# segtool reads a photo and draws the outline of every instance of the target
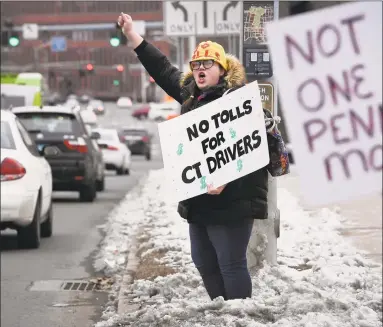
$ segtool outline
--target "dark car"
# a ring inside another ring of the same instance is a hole
[[[123,128],[120,132],[120,136],[121,142],[123,142],[127,145],[130,150],[132,155],[144,155],[147,160],[151,160],[151,144],[152,136],[149,131],[143,128]]]
[[[89,110],[91,110],[97,115],[103,115],[105,112],[105,108],[104,104],[101,100],[93,99],[91,100],[90,100],[87,106],[88,111]]]
[[[132,116],[135,118],[139,119],[148,118],[149,110],[150,112],[150,107],[149,105],[145,105],[133,111]]]
[[[78,110],[60,106],[48,107],[21,107],[15,108],[11,111],[19,118],[31,135],[36,143],[39,150],[43,152],[45,157],[51,166],[53,179],[53,191],[78,191],[80,194],[80,200],[86,202],[93,202],[96,196],[96,191],[104,189],[104,172],[103,168],[102,155],[95,140],[99,138],[99,134],[89,132],[83,122]],[[46,149],[50,151],[43,151]]]

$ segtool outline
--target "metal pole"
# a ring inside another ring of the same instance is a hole
[[[188,42],[189,48],[189,58],[191,58],[196,47],[196,36],[194,35],[192,36],[190,36],[188,40],[189,40],[189,44]]]
[[[34,54],[34,64],[35,70],[39,69],[36,67],[38,67],[39,59],[39,49],[35,47],[33,48]]]
[[[280,212],[277,206],[277,180],[269,174],[268,183],[268,219],[262,220],[255,220],[254,225],[247,252],[249,269],[251,274],[255,274],[258,269],[262,266],[264,261],[271,265],[277,265],[277,239],[279,236]],[[272,77],[266,81],[270,82],[274,85],[273,113],[274,117],[278,113],[277,90],[276,80]],[[274,3],[274,20],[277,20],[279,16],[279,1],[277,0]],[[241,48],[243,52],[243,43]],[[241,44],[243,41],[243,35],[242,37]]]
[[[179,70],[182,71],[184,70],[184,57],[185,53],[184,48],[184,39],[183,37],[179,37],[179,60],[178,64],[179,66]]]
[[[141,95],[142,103],[146,103],[146,78],[145,69],[142,65],[141,74]]]

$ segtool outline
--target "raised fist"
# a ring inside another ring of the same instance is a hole
[[[120,16],[119,16],[117,21],[122,31],[125,36],[133,30],[133,21],[130,15],[126,14],[121,12]]]

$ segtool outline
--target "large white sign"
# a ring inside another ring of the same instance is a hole
[[[38,39],[39,29],[37,24],[23,24],[22,29],[23,35],[23,39],[28,40],[33,40]]]
[[[165,29],[167,36],[182,36],[205,35],[217,35],[240,34],[241,26],[241,9],[242,3],[239,1],[188,1],[164,1]]]
[[[159,132],[165,172],[167,177],[167,182],[173,198],[178,201],[184,200],[207,192],[209,187],[216,188],[264,167],[269,163],[269,154],[261,99],[257,82],[253,82],[206,105],[181,116],[159,124]]]
[[[270,23],[267,28],[268,37],[286,121],[301,181],[304,197],[309,205],[323,205],[345,200],[382,190],[382,2],[355,2],[317,11]]]

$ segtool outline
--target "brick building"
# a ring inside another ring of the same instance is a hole
[[[169,40],[159,37],[162,33],[162,2],[134,1],[93,1],[24,1],[20,2],[4,1],[1,4],[1,21],[8,19],[12,20],[13,24],[20,27],[25,23],[33,23],[42,26],[52,26],[52,30],[39,31],[39,40],[21,40],[20,46],[14,48],[2,49],[2,65],[23,67],[36,61],[40,64],[36,68],[48,77],[50,88],[57,91],[64,91],[65,86],[64,79],[70,79],[72,91],[79,93],[91,92],[96,96],[102,97],[117,96],[121,94],[132,95],[141,88],[141,71],[136,68],[138,62],[135,55],[128,46],[112,47],[109,42],[112,29],[93,29],[55,30],[54,26],[64,26],[70,24],[96,24],[115,23],[119,12],[130,13],[135,20],[142,20],[155,23],[155,27],[146,27],[146,38],[152,42],[168,56],[174,57],[175,48]],[[43,42],[49,40],[53,36],[65,36],[67,40],[67,48],[65,52],[52,53],[49,46],[43,46]],[[79,74],[79,69],[84,69],[87,63],[93,63],[94,73],[81,78]],[[123,73],[118,72],[116,68],[119,64],[124,65],[125,69]],[[114,80],[122,80],[119,86],[114,85]]]
[[[21,40],[20,46],[13,48],[2,48],[2,65],[16,67],[21,71],[28,65],[38,63],[31,69],[42,72],[47,77],[50,89],[62,93],[74,92],[80,94],[85,93],[104,98],[116,98],[122,95],[127,95],[139,100],[141,93],[141,78],[146,85],[150,79],[146,74],[142,76],[141,68],[133,51],[129,46],[112,47],[109,42],[110,35],[113,30],[101,27],[102,24],[112,24],[116,22],[117,15],[121,12],[130,13],[134,20],[144,20],[147,24],[145,38],[154,44],[170,58],[173,63],[177,63],[177,41],[163,35],[163,18],[162,1],[1,1],[1,22],[10,19],[16,27],[20,27],[25,23],[33,23],[45,28],[40,31],[38,40]],[[67,48],[66,52],[52,53],[49,46],[45,42],[49,41],[52,36],[65,36],[67,40]],[[294,13],[294,6],[302,7],[307,1],[292,1],[288,2],[280,2],[280,18]],[[239,36],[234,36],[234,41],[225,35],[220,37],[208,37],[212,40],[221,43],[225,49],[230,49],[230,41],[239,46]],[[84,69],[87,63],[92,63],[95,72],[80,78],[79,69]],[[333,4],[337,2],[310,2],[314,5],[310,8],[297,8],[303,11]],[[191,51],[185,38],[185,61],[189,58]],[[125,69],[123,73],[117,71],[116,65],[124,65]],[[235,46],[232,50],[233,54],[239,55],[239,47]],[[76,25],[77,29],[68,29],[69,25]],[[206,39],[198,37],[196,43]],[[83,29],[77,25],[88,26]],[[155,87],[149,83],[149,89]]]

